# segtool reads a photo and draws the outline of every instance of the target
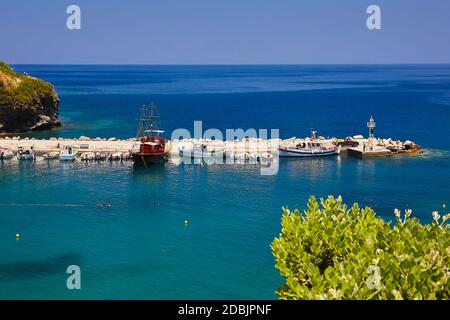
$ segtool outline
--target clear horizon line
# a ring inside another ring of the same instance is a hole
[[[74,65],[111,66],[117,65],[124,66],[340,66],[360,66],[405,65],[449,65],[450,62],[422,62],[400,63],[393,63],[389,62],[387,63],[7,63],[10,65]]]

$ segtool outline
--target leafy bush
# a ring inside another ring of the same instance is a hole
[[[281,235],[272,242],[272,249],[276,262],[276,267],[286,281],[276,292],[280,299],[448,299],[450,295],[450,231],[446,222],[450,214],[441,217],[434,211],[432,224],[422,224],[415,218],[411,218],[411,211],[407,210],[403,216],[398,209],[394,211],[397,222],[393,225],[378,217],[371,208],[360,208],[356,203],[350,208],[343,204],[341,197],[337,198],[329,197],[325,200],[321,199],[319,204],[315,198],[310,197],[307,208],[302,215],[297,209],[293,212],[283,208]]]

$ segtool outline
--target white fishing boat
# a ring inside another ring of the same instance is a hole
[[[59,157],[59,152],[49,152],[51,153],[47,153],[43,155],[43,158],[47,160],[56,159]]]
[[[70,146],[66,146],[63,151],[60,152],[59,156],[59,160],[62,161],[74,161],[76,158],[76,151]]]
[[[237,154],[235,152],[231,151],[226,151],[225,154],[226,160],[229,162],[234,162],[237,158]]]
[[[124,154],[123,152],[122,158],[123,160],[127,160],[131,159],[131,154],[129,152],[125,152]]]
[[[178,147],[178,155],[181,159],[181,157],[186,157],[190,158],[192,154],[192,149],[187,148],[183,145]]]
[[[271,153],[267,152],[263,152],[261,155],[260,159],[262,162],[265,161],[272,161],[273,159],[273,155]]]
[[[114,153],[110,154],[109,159],[111,161],[113,161],[122,160],[123,156],[123,154],[119,152]]]
[[[260,155],[257,153],[252,152],[254,153],[249,153],[249,155],[248,159],[249,163],[253,163],[253,164],[258,162],[259,160],[260,162]]]
[[[215,150],[209,151],[211,150],[208,150],[206,145],[202,144],[197,144],[192,148],[187,148],[183,146],[179,148],[179,157],[188,158],[216,158],[217,154],[216,154]]]
[[[33,147],[30,147],[30,149],[25,149],[24,147],[20,147],[18,148],[17,159],[20,160],[35,160],[35,153]]]
[[[312,131],[311,137],[310,139],[298,144],[292,148],[285,147],[279,146],[279,157],[318,157],[338,155],[341,150],[341,146],[330,145],[326,145],[323,141],[315,138],[315,131]]]
[[[81,158],[82,161],[90,161],[95,160],[95,154],[92,152],[86,152],[82,154],[80,158]]]
[[[243,152],[245,153],[238,153],[236,159],[237,161],[241,162],[245,162],[249,160],[250,156],[251,155],[247,152]]]
[[[0,160],[12,159],[14,157],[14,153],[11,150],[3,148],[0,148]]]
[[[95,160],[99,161],[103,161],[107,159],[108,159],[109,155],[109,153],[105,152],[96,152],[95,155]]]

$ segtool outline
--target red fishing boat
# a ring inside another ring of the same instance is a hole
[[[139,142],[133,146],[131,153],[135,164],[143,165],[146,167],[151,164],[164,162],[166,160],[167,154],[165,150],[166,139],[160,136],[164,131],[157,127],[156,122],[159,117],[156,113],[156,107],[153,102],[149,107],[143,105],[141,112],[141,116],[139,120],[139,127],[137,137],[139,138]]]

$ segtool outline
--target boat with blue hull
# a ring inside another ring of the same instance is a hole
[[[28,148],[30,149],[26,149],[23,147],[19,147],[18,150],[17,154],[17,158],[19,161],[26,160],[30,160],[34,161],[36,157],[35,156],[34,148],[32,147]]]
[[[74,161],[76,158],[76,151],[70,146],[66,146],[64,150],[59,154],[59,160],[62,161]]]

